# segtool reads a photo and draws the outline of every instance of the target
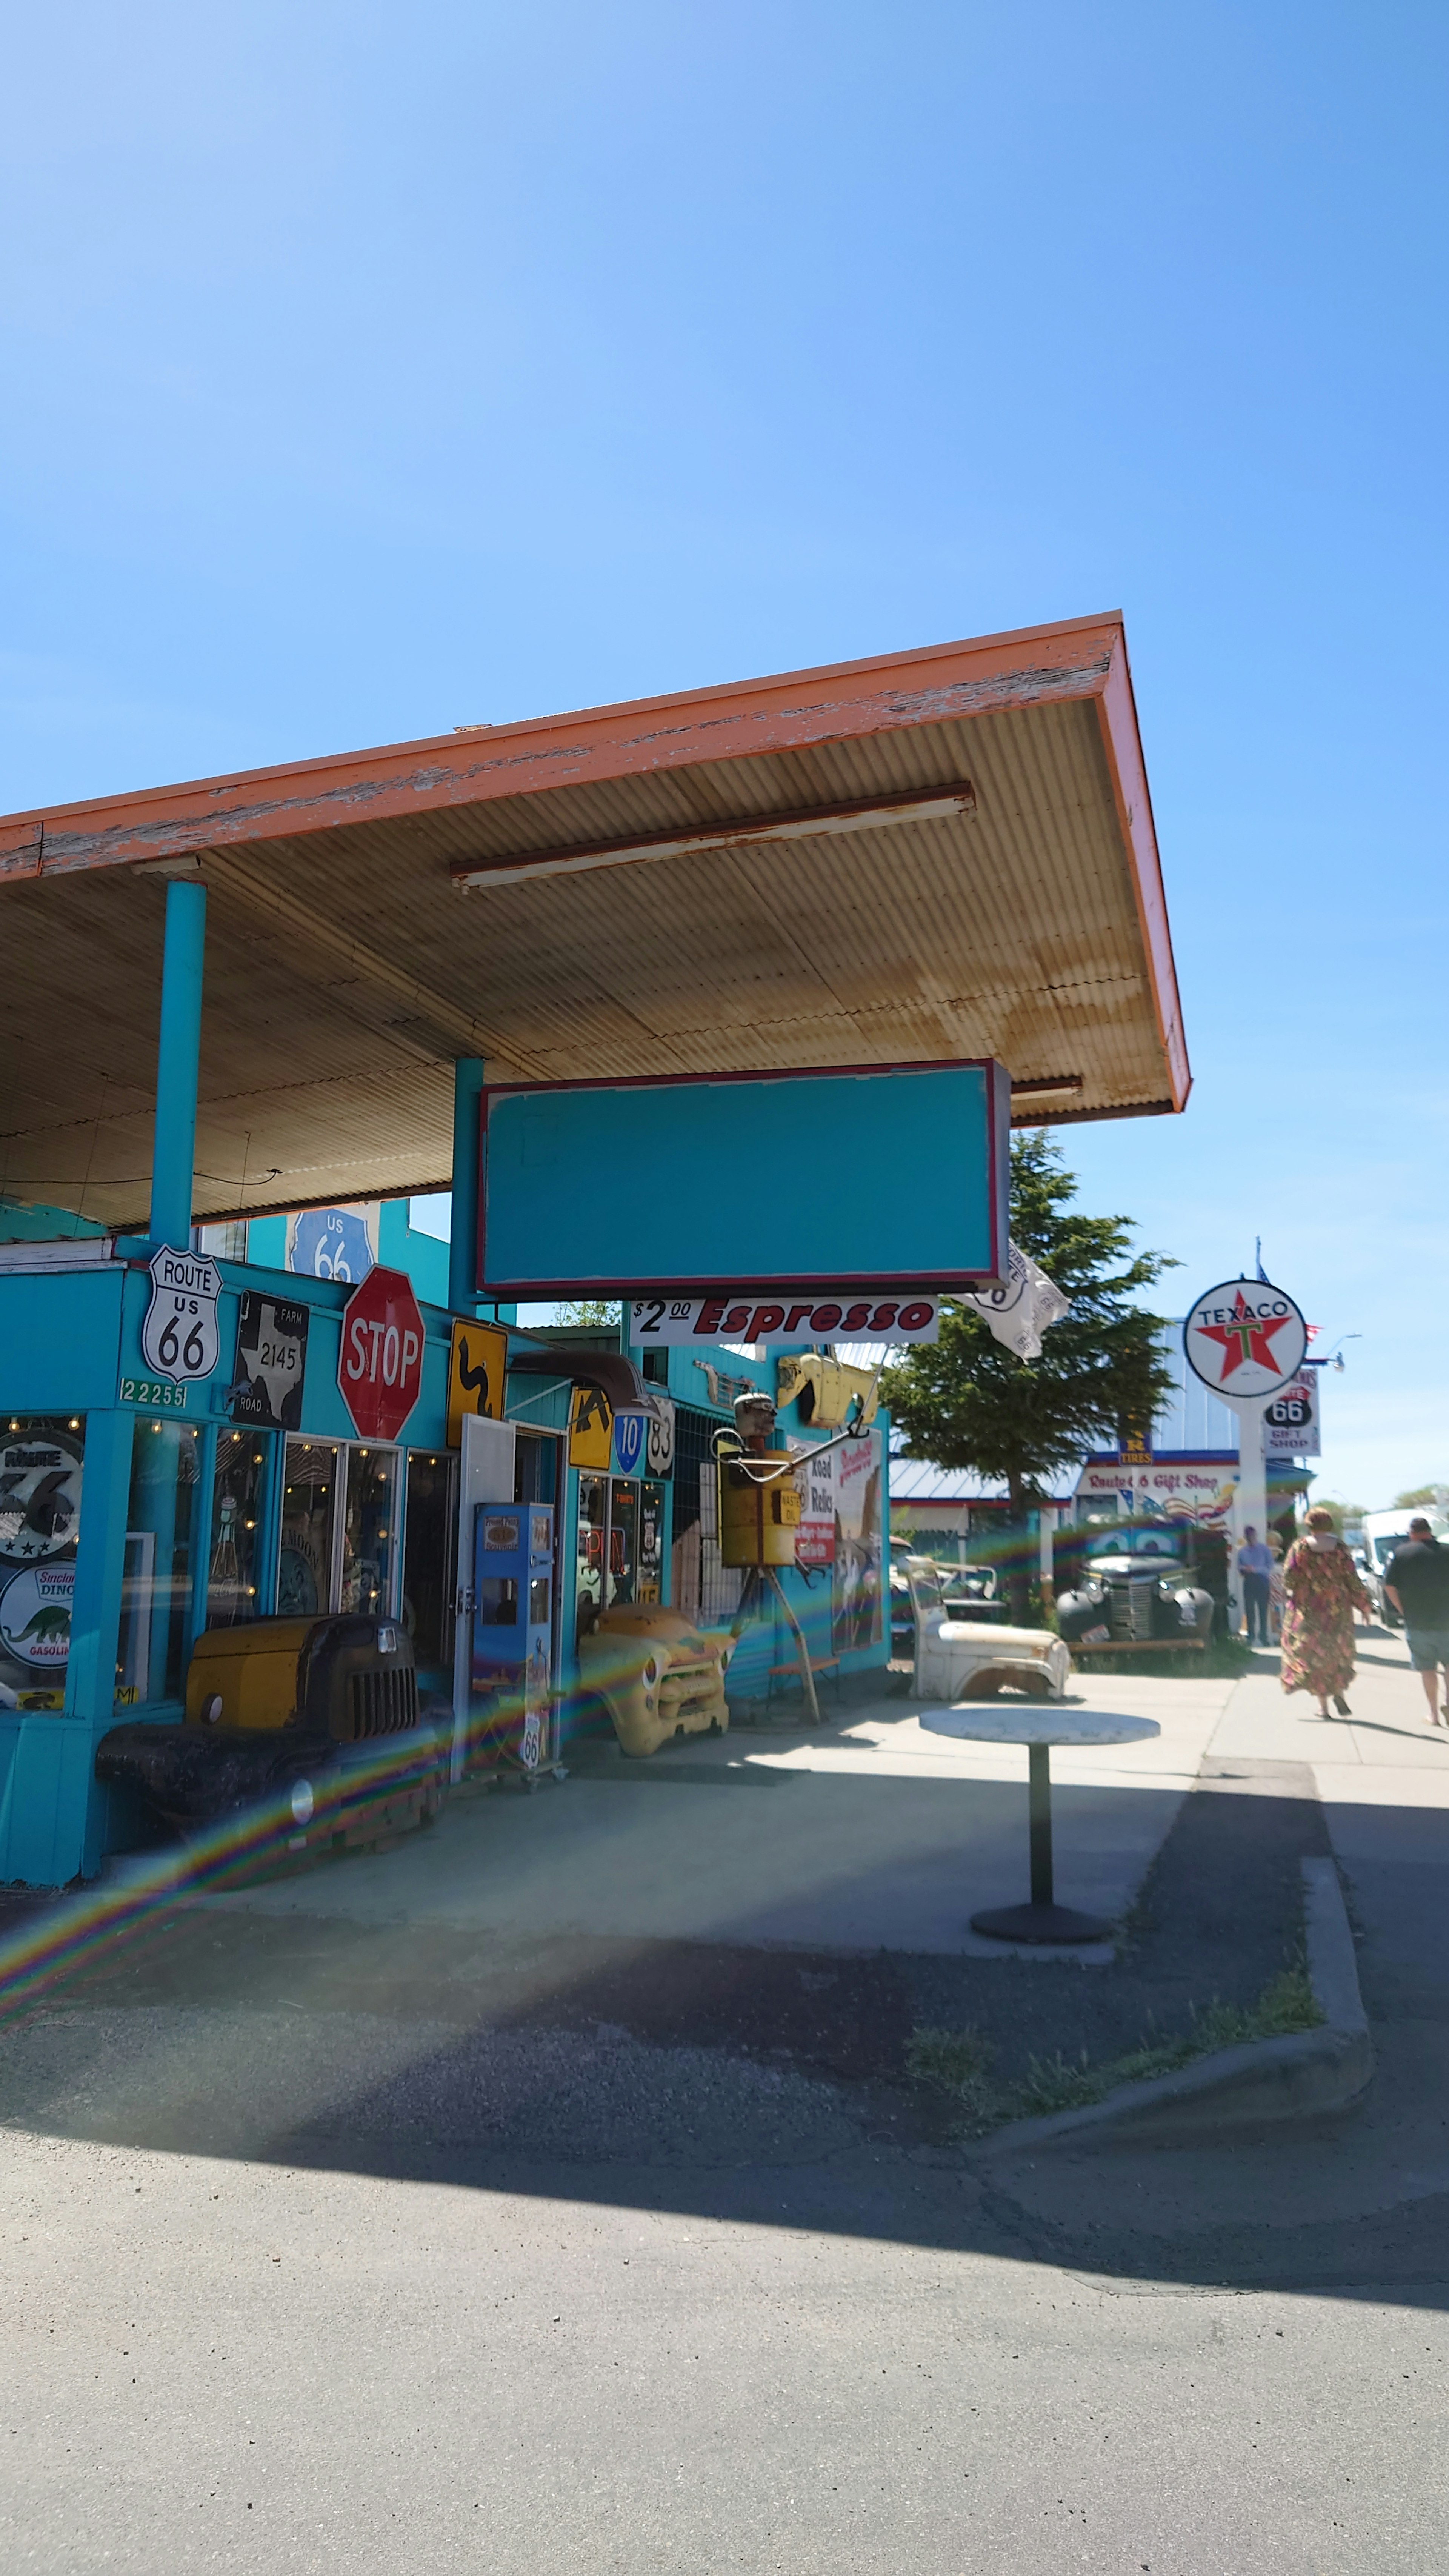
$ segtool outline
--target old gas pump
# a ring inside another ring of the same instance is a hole
[[[798,1462],[791,1452],[771,1447],[776,1428],[776,1406],[769,1394],[752,1392],[734,1400],[735,1432],[716,1435],[719,1546],[723,1565],[749,1570],[735,1624],[736,1634],[749,1616],[760,1587],[772,1590],[795,1641],[802,1692],[812,1727],[821,1721],[807,1641],[780,1578],[779,1568],[793,1564],[802,1505],[794,1476]]]
[[[474,1760],[535,1775],[549,1760],[553,1559],[553,1505],[539,1503],[481,1503],[476,1514],[470,1733]]]

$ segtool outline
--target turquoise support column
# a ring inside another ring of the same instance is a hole
[[[485,1076],[484,1062],[477,1058],[459,1058],[455,1064],[451,1224],[449,1271],[449,1302],[451,1310],[474,1314],[477,1301],[477,1259],[481,1142],[481,1098]]]
[[[175,879],[167,887],[150,1216],[151,1240],[184,1249],[190,1237],[203,979],[206,891],[197,881]]]

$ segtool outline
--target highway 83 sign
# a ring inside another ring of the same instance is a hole
[[[149,1264],[153,1289],[141,1333],[142,1351],[150,1373],[182,1384],[209,1377],[217,1366],[220,1354],[217,1303],[223,1284],[217,1264],[208,1257],[163,1247]]]
[[[1299,1374],[1307,1344],[1307,1326],[1295,1302],[1270,1282],[1241,1278],[1218,1285],[1196,1301],[1184,1321],[1184,1351],[1192,1371],[1229,1405],[1273,1396]]]

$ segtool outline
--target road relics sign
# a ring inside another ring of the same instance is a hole
[[[1183,1324],[1184,1353],[1195,1374],[1230,1406],[1274,1395],[1296,1378],[1304,1359],[1308,1335],[1305,1320],[1293,1300],[1270,1282],[1241,1278],[1220,1284],[1195,1301]]]
[[[356,1429],[364,1439],[395,1441],[421,1393],[424,1343],[423,1317],[411,1283],[403,1272],[376,1265],[349,1299],[344,1311],[338,1362],[338,1384]]]
[[[1041,1353],[1043,1332],[1068,1312],[1072,1301],[1014,1241],[1009,1245],[1007,1275],[1001,1284],[963,1298],[963,1304],[981,1314],[995,1338],[1022,1359],[1032,1359]]]
[[[260,1426],[290,1430],[301,1429],[309,1314],[306,1305],[246,1291],[240,1301],[235,1372],[228,1398],[232,1419]]]
[[[210,1376],[218,1364],[220,1349],[217,1304],[223,1285],[219,1267],[210,1257],[163,1247],[150,1262],[151,1296],[141,1332],[142,1353],[151,1374],[185,1385]]]
[[[1318,1406],[1318,1369],[1306,1367],[1265,1406],[1263,1415],[1264,1455],[1268,1458],[1309,1458],[1321,1455],[1321,1445]]]
[[[478,1290],[505,1299],[635,1295],[699,1296],[739,1279],[777,1303],[783,1294],[839,1303],[835,1288],[899,1304],[901,1295],[963,1291],[1002,1278],[1007,1255],[1010,1081],[994,1061],[935,1062],[486,1087],[483,1099]],[[797,1186],[770,1186],[768,1175],[795,1174]],[[889,1171],[888,1188],[867,1183]]]
[[[632,1347],[711,1343],[742,1344],[800,1343],[837,1338],[894,1343],[934,1342],[938,1338],[940,1299],[900,1290],[863,1296],[847,1288],[778,1290],[731,1286],[704,1297],[672,1298],[658,1292],[629,1301],[628,1337]]]
[[[465,1415],[477,1415],[496,1420],[503,1420],[507,1363],[508,1336],[506,1327],[456,1318],[452,1327],[447,1398],[445,1445],[452,1449],[461,1446],[461,1422]]]
[[[834,1446],[823,1447],[817,1459],[813,1453],[818,1444],[806,1442],[791,1434],[787,1444],[796,1461],[794,1475],[801,1510],[796,1532],[796,1564],[803,1567],[820,1567],[833,1565],[835,1552],[835,1498],[834,1471],[836,1451]]]

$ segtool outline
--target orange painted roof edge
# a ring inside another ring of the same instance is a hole
[[[0,884],[226,848],[708,760],[756,757],[856,735],[1063,700],[1094,698],[1131,870],[1157,1021],[1178,1109],[1191,1086],[1162,878],[1120,612],[1110,612],[857,660],[489,726],[0,817]]]
[[[5,850],[45,829],[42,867],[99,865],[214,845],[228,837],[270,838],[388,813],[523,793],[576,776],[609,775],[736,753],[719,740],[741,720],[767,724],[782,699],[853,680],[876,681],[852,701],[881,703],[885,675],[901,675],[918,701],[924,665],[960,666],[979,682],[1018,680],[995,703],[1028,703],[1041,695],[1087,695],[1102,687],[1112,639],[1123,630],[1120,611],[660,696],[457,730],[428,737],[0,816],[0,873]],[[831,726],[831,712],[845,716],[847,703],[804,710],[826,720],[807,735],[795,728],[772,739],[762,732],[742,750],[759,753],[867,729],[858,719]],[[698,725],[637,728],[640,722],[688,709],[701,711]],[[1021,646],[1046,646],[1036,670],[1021,670]],[[286,797],[265,800],[250,792],[272,784],[292,787]],[[369,786],[377,792],[359,799],[345,791]],[[917,707],[896,721],[922,721]],[[315,778],[314,796],[295,791]]]

